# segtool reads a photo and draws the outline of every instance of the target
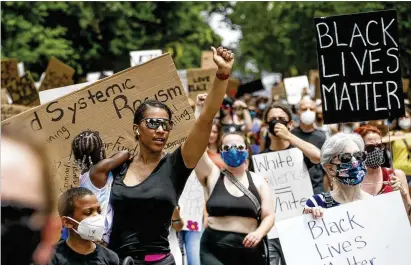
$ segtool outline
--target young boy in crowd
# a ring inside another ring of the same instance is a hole
[[[101,241],[104,231],[104,219],[101,213],[101,209],[96,197],[90,190],[82,187],[76,187],[68,190],[60,196],[58,203],[58,210],[64,227],[68,229],[69,237],[64,241],[60,241],[56,247],[56,253],[52,260],[51,265],[119,265],[119,259],[116,253],[100,245],[95,243]]]

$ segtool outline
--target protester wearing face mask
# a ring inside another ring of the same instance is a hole
[[[324,144],[321,150],[321,163],[327,173],[332,179],[334,189],[330,192],[313,195],[306,203],[304,213],[308,214],[312,214],[315,219],[323,216],[324,209],[334,207],[343,204],[371,197],[368,193],[362,190],[360,185],[367,174],[367,170],[364,162],[366,158],[366,152],[364,152],[364,142],[358,134],[350,134],[338,133],[327,140]]]
[[[315,102],[310,99],[306,99],[302,99],[299,103],[297,112],[299,116],[300,122],[298,127],[293,129],[291,132],[295,135],[301,139],[314,145],[320,150],[326,140],[326,136],[324,132],[315,128],[314,124],[316,116],[316,107]],[[323,192],[324,190],[323,182],[325,174],[320,164],[316,164],[308,163],[307,166],[311,180],[313,188],[315,194]]]
[[[209,198],[206,205],[208,215],[208,225],[203,234],[201,240],[200,256],[202,265],[231,265],[246,264],[261,265],[265,264],[266,259],[262,241],[263,237],[267,234],[274,224],[274,207],[270,189],[263,177],[247,170],[247,164],[248,152],[246,143],[242,135],[230,133],[222,136],[221,155],[227,165],[226,170],[220,171],[205,154],[205,159],[201,159],[195,170],[200,183],[204,186],[205,196]]]
[[[395,135],[404,136],[404,139],[400,140],[397,140],[392,143],[392,150],[393,168],[401,170],[405,173],[408,183],[410,193],[411,191],[411,109],[408,107],[406,107],[405,116],[398,119],[398,125],[400,130],[395,132]]]
[[[54,250],[54,245],[58,240],[61,228],[61,222],[56,211],[57,189],[54,184],[54,178],[49,167],[50,161],[49,155],[44,146],[33,138],[25,130],[15,131],[3,125],[2,129],[1,144],[1,258],[1,265],[28,265],[34,263],[38,265],[43,265],[49,262]]]
[[[267,110],[264,115],[264,120],[268,126],[268,131],[265,136],[265,142],[266,148],[260,153],[266,153],[280,151],[295,147],[299,149],[303,152],[306,165],[316,164],[320,162],[320,150],[312,144],[305,141],[290,132],[290,129],[292,125],[292,113],[287,107],[279,103],[273,103]],[[282,265],[286,265],[286,264],[279,238],[269,238],[268,240],[270,257],[270,265],[277,265],[281,262]]]
[[[355,133],[359,134],[363,139],[365,143],[365,150],[367,153],[365,163],[368,172],[362,185],[362,189],[368,193],[374,196],[394,191],[399,190],[401,194],[405,208],[408,214],[411,209],[411,200],[409,195],[408,186],[405,174],[402,170],[394,170],[380,166],[384,163],[383,147],[381,137],[381,132],[376,127],[367,125],[368,126],[362,126],[356,129]],[[411,216],[408,216],[410,220],[411,223]]]
[[[114,252],[100,245],[95,243],[101,241],[104,233],[104,218],[101,214],[101,209],[96,197],[91,190],[81,187],[76,187],[68,190],[61,195],[58,202],[58,210],[62,220],[63,226],[69,230],[69,236],[67,240],[59,242],[56,247],[56,253],[50,265],[62,265],[66,264],[77,265],[119,265],[119,258]]]

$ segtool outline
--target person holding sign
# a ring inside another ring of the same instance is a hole
[[[290,132],[292,125],[292,111],[281,103],[275,103],[268,107],[263,117],[266,124],[268,124],[268,131],[266,137],[266,145],[269,145],[260,154],[281,151],[295,147],[301,150],[304,155],[304,161],[308,169],[314,164],[320,163],[320,150],[313,145],[299,138]],[[280,261],[282,265],[286,264],[279,238],[270,238],[268,240],[270,256],[270,265],[278,265]]]
[[[337,206],[344,203],[349,203],[358,200],[364,199],[372,196],[361,189],[360,182],[361,184],[367,174],[367,170],[364,162],[366,158],[366,153],[364,150],[364,142],[358,134],[350,134],[338,133],[329,138],[324,144],[321,150],[321,163],[325,171],[332,179],[334,189],[330,192],[313,195],[306,203],[304,213],[308,214],[312,214],[314,218],[322,217],[325,208],[329,208]]]
[[[170,251],[168,237],[172,214],[188,178],[205,151],[207,146],[214,116],[217,112],[225,95],[229,77],[234,61],[234,56],[230,51],[220,47],[216,50],[212,47],[215,62],[218,68],[213,86],[209,92],[203,110],[191,129],[185,142],[170,154],[165,154],[164,149],[173,126],[171,109],[162,102],[155,100],[148,100],[139,105],[134,114],[133,128],[136,138],[139,143],[139,153],[130,161],[112,171],[114,178],[111,193],[111,201],[114,213],[112,231],[108,247],[116,252],[121,260],[128,256],[132,257],[136,265],[148,262],[153,265],[169,265],[176,264]]]
[[[222,136],[221,155],[227,165],[226,169],[221,170],[211,161],[206,152],[197,166],[195,171],[200,182],[205,188],[206,197],[209,198],[206,205],[208,216],[208,224],[203,233],[201,240],[200,257],[202,265],[233,265],[244,264],[262,265],[266,263],[263,240],[274,224],[274,207],[270,189],[263,177],[247,170],[248,149],[244,137],[236,133],[229,133]]]
[[[359,127],[355,131],[355,133],[359,134],[363,139],[365,143],[365,148],[367,155],[365,162],[368,172],[362,185],[362,189],[368,193],[374,196],[394,191],[399,190],[401,194],[403,202],[408,214],[410,213],[411,201],[408,189],[408,185],[405,174],[402,170],[393,170],[389,168],[381,167],[384,161],[381,133],[376,127],[367,125]],[[411,223],[411,217],[409,214],[408,216]]]

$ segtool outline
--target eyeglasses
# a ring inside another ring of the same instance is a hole
[[[146,122],[146,127],[150,129],[157,130],[160,126],[160,124],[164,131],[170,131],[172,130],[174,125],[173,121],[167,119],[159,118],[146,118],[141,120]]]
[[[358,161],[365,161],[366,157],[366,152],[362,151],[357,151],[359,152],[349,153],[342,153],[337,156],[341,163],[347,163],[351,162],[353,157]],[[330,163],[336,165],[338,164],[332,163]]]
[[[370,153],[376,150],[376,149],[381,150],[383,150],[383,147],[381,143],[377,144],[369,144],[365,145],[365,151],[368,153]]]
[[[239,151],[244,151],[246,150],[246,146],[242,144],[237,144],[239,145],[222,145],[222,151],[228,151],[232,149],[233,148],[234,148]]]

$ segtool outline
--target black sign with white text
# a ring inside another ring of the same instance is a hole
[[[319,65],[322,105],[325,124],[383,119],[390,117],[399,117],[404,115],[404,104],[399,51],[399,45],[397,27],[397,17],[396,10],[362,13],[321,18],[315,18],[318,63]]]

